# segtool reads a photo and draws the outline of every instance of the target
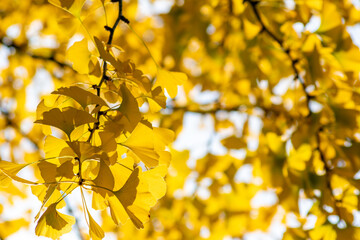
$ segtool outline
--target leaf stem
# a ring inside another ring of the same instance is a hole
[[[144,41],[135,31],[129,24],[128,26],[129,28],[141,42],[145,47],[153,61],[157,68],[159,69],[160,67],[155,59],[152,54],[150,50]]]
[[[83,240],[86,238],[84,238],[82,233],[81,230],[78,219],[76,218],[75,224],[79,239]],[[66,203],[66,207],[70,215],[74,216],[74,212],[72,207],[71,207],[69,202],[65,199],[64,200]]]
[[[85,26],[83,22],[80,17],[76,17],[80,23],[82,27],[85,31],[90,39],[96,50],[96,45],[92,36],[88,30]]]

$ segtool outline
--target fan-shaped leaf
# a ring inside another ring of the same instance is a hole
[[[76,127],[77,127],[84,124],[96,122],[97,120],[88,113],[84,111],[71,107],[68,107],[63,109],[63,111],[57,108],[54,108],[49,111],[43,113],[43,119],[35,121],[35,123],[39,123],[56,127],[60,129],[66,133],[69,138],[71,133]]]

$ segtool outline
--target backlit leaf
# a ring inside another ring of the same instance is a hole
[[[35,121],[35,123],[39,123],[56,127],[62,130],[63,131],[70,137],[71,132],[77,127],[84,124],[98,121],[94,118],[88,113],[87,112],[70,107],[68,107],[63,109],[63,111],[57,108],[54,108],[49,111],[43,113],[43,118],[39,120]]]
[[[77,17],[80,17],[80,12],[85,1],[86,0],[49,0],[50,3],[54,5],[67,11],[73,15]]]
[[[156,82],[154,86],[155,89],[158,86],[162,87],[162,88],[167,90],[167,92],[171,98],[175,98],[177,94],[178,90],[178,86],[183,85],[187,80],[187,75],[183,73],[179,72],[173,72],[162,69],[158,69],[158,72]]]
[[[122,144],[130,149],[141,161],[145,163],[145,165],[149,167],[153,167],[157,165],[159,160],[159,155],[155,152],[154,145],[154,138],[152,129],[148,127],[141,123],[139,123],[130,136],[127,140],[123,143]]]
[[[133,131],[136,126],[141,119],[141,115],[139,109],[138,104],[135,98],[134,97],[124,84],[120,87],[121,94],[123,99],[120,107],[119,110],[125,116],[127,121],[125,121],[126,125],[130,126],[126,129],[129,131]]]
[[[86,106],[93,104],[97,104],[101,106],[107,106],[107,105],[103,99],[94,94],[79,87],[75,86],[72,86],[67,88],[65,87],[60,88],[52,93],[53,94],[58,94],[68,96],[72,98],[76,101],[85,109]]]
[[[75,222],[75,218],[61,213],[56,210],[56,203],[51,204],[42,215],[39,220],[36,227],[35,231],[36,235],[41,236],[50,237],[48,238],[56,239],[60,237],[62,235],[71,231],[72,226]]]
[[[103,229],[101,228],[93,218],[87,208],[88,217],[89,221],[89,227],[90,235],[92,238],[93,239],[103,239],[105,236]]]
[[[89,50],[88,49],[88,42],[86,38],[82,40],[74,43],[67,51],[67,56],[68,60],[74,64],[72,66],[78,73],[83,74],[88,74],[89,72],[89,64],[91,56],[91,54]]]

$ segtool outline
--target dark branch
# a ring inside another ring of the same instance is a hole
[[[228,4],[230,16],[231,15],[233,14],[233,0],[228,0]]]
[[[114,33],[120,21],[122,21],[128,24],[130,22],[123,15],[123,4],[122,0],[113,0],[110,2],[118,2],[119,4],[118,11],[118,15],[116,20],[113,26],[112,27],[106,26],[105,27],[106,30],[110,32],[108,38],[107,45],[111,45],[113,40]],[[92,86],[97,92],[97,96],[100,96],[100,91],[102,84],[106,81],[110,80],[110,77],[106,75],[107,71],[107,63],[104,59],[102,77],[99,83],[96,87]],[[97,121],[94,125],[90,132],[90,135],[88,139],[88,143],[90,141],[95,131],[95,130],[99,128],[99,122],[101,114],[97,114]],[[98,105],[95,106],[98,107]]]

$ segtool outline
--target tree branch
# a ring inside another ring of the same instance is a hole
[[[206,110],[205,109],[201,109],[201,107],[196,109],[192,109],[185,106],[186,107],[173,106],[175,107],[167,106],[166,109],[167,109],[175,111],[180,111],[197,113],[202,114],[212,114],[216,113],[220,111],[231,112],[235,111],[238,112],[240,108],[239,106],[229,108],[225,107],[224,108],[220,107],[210,108]]]
[[[107,45],[111,45],[112,43],[115,30],[118,25],[120,21],[122,21],[128,24],[129,20],[123,16],[123,4],[122,0],[112,0],[112,2],[118,2],[119,4],[118,11],[118,15],[113,27],[105,26],[105,29],[110,32],[108,38]],[[107,63],[104,59],[102,77],[99,83],[99,84],[94,86],[97,92],[97,96],[100,96],[100,89],[102,85],[105,81],[110,80],[110,78],[106,75],[107,69]],[[90,129],[90,135],[87,141],[90,142],[91,139],[96,129],[100,128],[99,127],[100,122],[99,122],[101,114],[100,115],[100,112],[96,115],[97,121],[92,129]],[[100,105],[96,105],[97,108]]]
[[[13,48],[20,54],[24,54],[29,56],[35,59],[41,59],[39,60],[49,61],[54,63],[58,65],[59,67],[64,68],[68,68],[72,69],[72,66],[66,63],[59,61],[56,59],[55,58],[54,53],[50,53],[52,54],[49,56],[37,55],[33,53],[27,51],[27,46],[25,45],[18,45],[13,42],[7,41],[3,39],[5,38],[0,38],[0,43],[5,46],[9,48]]]
[[[293,59],[290,54],[290,49],[286,48],[285,48],[283,40],[279,38],[273,33],[268,28],[263,21],[258,10],[256,6],[258,5],[259,1],[249,0],[243,0],[244,3],[248,2],[252,8],[255,15],[262,28],[260,32],[266,32],[272,39],[278,43],[283,51],[287,56],[291,62],[291,66],[293,70],[294,74],[294,81],[299,80],[302,86],[304,92],[306,96],[307,106],[308,106],[309,114],[306,116],[309,117],[312,113],[310,107],[310,101],[312,97],[307,93],[306,89],[306,85],[304,81],[300,76],[299,72],[296,67],[296,65],[298,61],[298,59]]]
[[[186,106],[167,106],[166,108],[167,110],[188,112],[202,114],[215,114],[222,111],[227,112],[241,112],[246,113],[251,111],[255,109],[256,108],[260,109],[269,117],[270,114],[275,114],[273,115],[278,116],[282,114],[288,119],[291,121],[295,121],[294,116],[293,116],[286,111],[282,111],[281,109],[271,108],[259,105],[255,106],[249,106],[245,105],[241,105],[232,107],[223,107],[219,105],[218,105],[214,107],[210,107],[202,105],[198,106],[198,108],[190,108]]]
[[[233,0],[228,0],[228,6],[230,15],[234,14],[233,13]]]

